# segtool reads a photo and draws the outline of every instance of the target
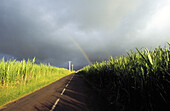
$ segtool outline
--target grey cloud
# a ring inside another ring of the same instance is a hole
[[[158,6],[163,7],[167,1],[157,0],[109,0],[105,1],[91,0],[71,0],[73,1],[65,0],[31,0],[27,1],[19,0],[1,0],[0,9],[0,53],[4,55],[9,55],[14,57],[20,60],[24,58],[32,58],[36,56],[38,62],[51,62],[52,65],[63,67],[67,67],[67,61],[70,60],[75,64],[75,67],[81,67],[88,64],[88,62],[84,56],[82,50],[87,54],[92,62],[101,60],[109,58],[111,56],[119,56],[125,53],[127,49],[130,49],[136,47],[155,47],[164,44],[170,40],[168,34],[168,28],[166,28],[161,31],[154,32],[156,29],[147,30],[147,26],[152,20],[155,13],[159,10]]]

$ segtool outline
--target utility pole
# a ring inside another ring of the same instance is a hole
[[[69,71],[71,71],[71,61],[67,61],[69,62]]]
[[[50,62],[48,62],[48,66],[50,66]]]
[[[73,70],[74,65],[72,63],[72,72]]]

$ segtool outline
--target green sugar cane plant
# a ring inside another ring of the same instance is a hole
[[[104,61],[100,63],[96,62],[94,65],[85,67],[78,72],[83,74],[84,78],[90,82],[96,89],[98,89],[99,94],[103,97],[107,107],[107,109],[111,110],[124,111],[146,111],[144,110],[151,111],[170,110],[170,68],[170,45],[168,42],[168,49],[165,45],[164,49],[160,46],[151,51],[145,48],[140,50],[135,47],[136,51],[127,52],[127,56],[117,57],[115,60],[111,57],[109,61]]]
[[[20,62],[19,62],[15,60],[11,61],[11,60],[6,62],[4,61],[4,57],[0,62],[0,77],[1,75],[0,79],[1,83],[0,85],[3,86],[8,86],[10,82],[11,83],[20,82],[26,83],[27,80],[32,78],[33,75],[34,77],[34,65],[35,59],[33,59],[33,63],[32,63],[28,60],[27,62],[24,60]]]
[[[0,61],[0,105],[2,105],[10,101],[20,97],[35,90],[40,88],[61,78],[71,73],[69,70],[63,68],[59,68],[51,66],[49,66],[46,64],[35,64],[35,58],[32,60],[24,60],[20,61],[12,60],[5,61],[5,60],[3,57]]]

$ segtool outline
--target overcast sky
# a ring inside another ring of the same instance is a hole
[[[88,64],[87,58],[86,54],[92,62],[109,58],[111,56],[115,57],[120,56],[126,53],[126,50],[133,49],[135,47],[142,48],[140,47],[153,48],[157,47],[160,45],[164,45],[170,41],[170,0],[0,0],[0,57],[4,56],[9,57],[14,57],[19,60],[36,57],[36,60],[42,62],[49,62],[53,65],[61,67],[67,67],[68,60],[71,60],[76,67]]]

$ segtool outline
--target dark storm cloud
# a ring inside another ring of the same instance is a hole
[[[1,39],[0,44],[0,49],[1,53],[4,53],[12,55],[19,59],[26,58],[32,58],[36,55],[37,59],[44,60],[51,58],[54,58],[58,59],[56,60],[59,65],[63,62],[62,58],[64,59],[65,55],[70,51],[67,51],[67,40],[61,40],[61,37],[56,37],[60,35],[53,35],[54,31],[53,24],[49,23],[53,21],[48,21],[48,16],[46,19],[46,15],[44,15],[45,8],[37,6],[40,4],[32,1],[30,2],[26,2],[19,0],[12,1],[12,0],[7,2],[3,1],[2,1],[0,13],[1,17],[0,18],[0,35]],[[52,37],[56,36],[55,39]]]
[[[88,63],[83,53],[86,53],[89,57],[91,61],[96,61],[106,59],[111,56],[119,56],[125,53],[127,49],[130,49],[136,47],[155,47],[164,44],[170,40],[168,32],[170,22],[163,19],[166,18],[170,18],[170,16],[167,16],[170,10],[168,0],[163,1],[161,0],[109,0],[105,1],[91,0],[71,0],[73,1],[65,0],[29,0],[25,1],[21,0],[1,0],[0,7],[0,54],[13,56],[19,60],[36,57],[37,61],[46,62],[52,62],[50,64],[66,68],[68,60],[72,60],[76,67],[89,64]]]

